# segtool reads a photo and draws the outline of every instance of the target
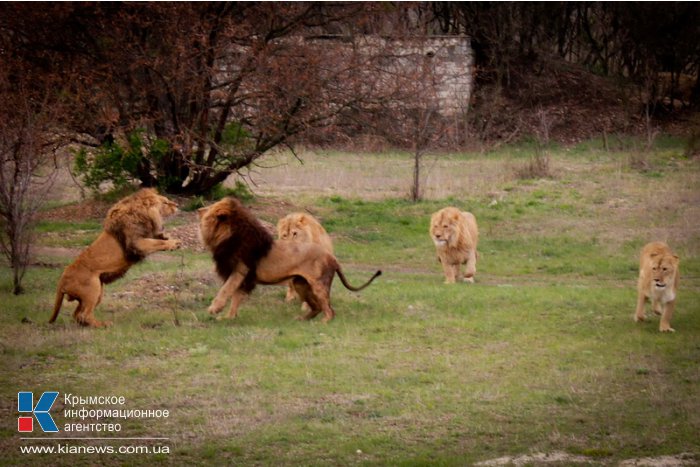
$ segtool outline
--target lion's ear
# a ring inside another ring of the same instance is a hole
[[[197,210],[198,218],[201,219],[207,211],[210,208],[206,207],[202,207]]]
[[[299,219],[298,223],[302,225],[307,223],[307,220],[305,216],[300,216]]]

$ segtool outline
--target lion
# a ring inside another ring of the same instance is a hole
[[[679,267],[679,257],[675,255],[665,242],[650,242],[642,248],[640,259],[640,270],[637,288],[638,296],[635,317],[636,322],[645,321],[645,301],[650,300],[655,314],[661,315],[659,327],[659,332],[675,332],[670,323],[673,313],[680,276]]]
[[[290,240],[300,242],[315,243],[322,247],[330,254],[334,254],[331,238],[321,224],[312,215],[301,212],[289,214],[280,219],[277,224],[277,229],[278,239],[285,240]],[[285,299],[288,302],[297,298],[297,295],[291,283],[289,283]]]
[[[378,271],[362,286],[354,287],[349,284],[335,256],[316,244],[274,239],[256,218],[234,198],[225,198],[198,211],[200,222],[200,234],[203,244],[211,251],[218,275],[225,281],[208,309],[211,315],[219,314],[230,298],[231,304],[226,318],[236,318],[240,303],[251,293],[257,284],[270,285],[283,283],[290,280],[301,299],[309,305],[310,310],[298,319],[309,320],[324,312],[323,323],[334,319],[335,313],[330,303],[330,291],[333,278],[337,274],[345,287],[352,291],[360,291],[370,285],[382,272]]]
[[[478,234],[478,229],[475,216],[469,212],[463,212],[454,207],[446,207],[432,215],[430,225],[430,235],[435,245],[438,259],[442,265],[445,277],[445,283],[450,284],[460,280],[460,264],[466,264],[463,281],[473,283],[476,271]]]
[[[66,267],[58,282],[54,310],[49,322],[54,323],[60,311],[64,296],[68,296],[69,301],[78,300],[78,305],[73,314],[76,321],[81,325],[95,327],[107,326],[112,323],[97,321],[93,315],[95,307],[101,302],[105,285],[115,281],[123,276],[132,266],[154,252],[178,249],[180,245],[180,241],[168,239],[163,232],[163,217],[173,214],[177,211],[176,203],[158,194],[156,190],[148,188],[139,191],[121,200],[108,211],[104,224],[104,229],[93,243],[79,255],[73,263]]]

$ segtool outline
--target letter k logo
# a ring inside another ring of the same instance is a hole
[[[35,407],[33,404],[33,392],[18,392],[18,412],[25,413],[29,412],[34,414],[39,425],[44,432],[59,432],[58,428],[49,412],[59,394],[57,391],[48,391],[43,393]],[[19,417],[18,422],[18,431],[23,432],[33,432],[33,421],[32,417]]]

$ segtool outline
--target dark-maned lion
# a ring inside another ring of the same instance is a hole
[[[655,314],[661,315],[659,326],[659,332],[675,332],[670,323],[673,314],[680,276],[679,267],[679,257],[672,252],[668,245],[662,242],[651,242],[643,247],[640,257],[640,269],[637,289],[638,297],[635,315],[635,321],[645,321],[645,300],[650,300]]]
[[[309,304],[310,311],[300,318],[310,320],[323,311],[325,323],[334,318],[335,313],[330,303],[330,291],[333,278],[337,273],[346,289],[360,291],[369,285],[382,271],[378,271],[361,287],[353,287],[347,281],[336,258],[319,245],[282,240],[275,241],[272,236],[253,215],[234,198],[226,198],[198,211],[200,222],[200,232],[203,243],[212,252],[218,275],[225,281],[208,310],[212,314],[219,313],[231,298],[231,305],[226,316],[231,318],[236,316],[241,301],[259,284],[269,285],[282,283],[290,279],[301,299]]]
[[[74,317],[79,324],[86,326],[100,327],[111,323],[97,321],[93,315],[95,307],[100,303],[103,293],[103,285],[108,284],[122,277],[132,265],[154,252],[177,249],[181,243],[177,240],[170,240],[163,233],[163,217],[177,212],[177,205],[153,189],[143,189],[121,200],[110,209],[104,223],[104,230],[92,244],[78,256],[74,262],[66,267],[59,281],[53,313],[49,321],[52,324],[58,316],[65,294],[69,301],[78,300],[78,305],[74,312]]]

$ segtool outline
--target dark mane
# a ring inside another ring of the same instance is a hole
[[[268,254],[274,241],[271,233],[237,200],[233,198],[228,198],[231,208],[227,218],[221,221],[229,225],[232,233],[228,238],[217,245],[213,252],[213,256],[219,276],[225,281],[233,273],[240,261],[248,267],[249,271],[241,287],[246,293],[255,289],[257,265],[260,259]]]

